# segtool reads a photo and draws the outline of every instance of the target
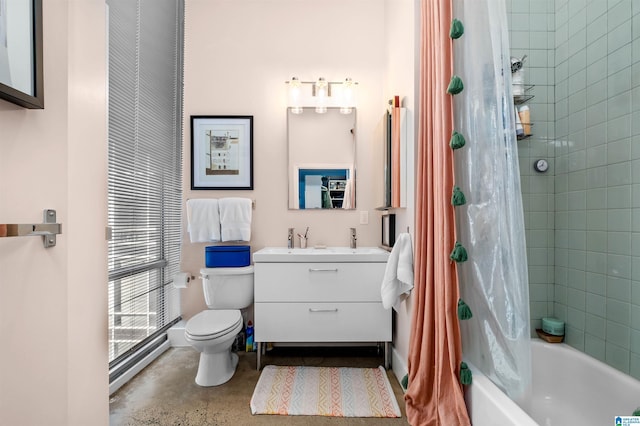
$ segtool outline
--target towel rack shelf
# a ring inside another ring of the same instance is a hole
[[[45,209],[43,213],[43,223],[35,224],[0,224],[0,237],[13,237],[36,236],[41,236],[43,239],[43,244],[45,248],[55,247],[56,243],[56,237],[58,234],[62,234],[62,225],[56,222],[56,210],[50,209]]]
[[[256,206],[256,201],[255,199],[251,199],[252,207],[253,210],[255,210]],[[186,201],[188,201],[191,199],[187,198]]]

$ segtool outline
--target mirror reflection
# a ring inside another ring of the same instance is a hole
[[[289,196],[289,209],[355,209],[355,142],[356,114],[355,109],[349,114],[341,114],[339,108],[327,108],[327,112],[323,114],[316,113],[314,108],[303,108],[303,114],[294,114],[288,108],[287,116],[288,138]]]

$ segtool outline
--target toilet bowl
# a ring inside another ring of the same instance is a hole
[[[195,381],[199,386],[215,386],[227,382],[234,374],[238,361],[238,356],[230,350],[237,334],[242,330],[243,322],[241,312],[237,310],[208,310],[200,313],[190,319],[187,323],[185,331],[185,337],[188,343],[201,353],[199,366]]]
[[[205,268],[201,269],[203,288],[208,309],[197,314],[187,321],[185,332],[185,338],[200,354],[198,370],[195,381],[199,386],[215,386],[220,385],[230,380],[234,373],[238,362],[238,355],[230,351],[236,336],[243,329],[243,318],[240,309],[246,308],[253,303],[253,266],[233,268]]]

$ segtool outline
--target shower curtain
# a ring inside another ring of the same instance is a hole
[[[454,17],[464,23],[464,36],[454,43],[454,72],[463,79],[465,90],[454,98],[454,128],[466,138],[466,146],[455,153],[455,184],[460,187],[466,196],[467,204],[456,208],[456,226],[458,238],[467,249],[468,261],[457,266],[461,298],[469,305],[473,313],[473,319],[461,322],[463,356],[489,377],[513,399],[523,405],[531,377],[529,297],[525,235],[511,81],[510,56],[505,0],[453,0]]]
[[[462,357],[462,352],[457,314],[458,290],[456,267],[448,258],[455,241],[454,212],[449,202],[453,180],[453,155],[447,143],[453,130],[452,101],[446,90],[452,72],[451,41],[449,37],[449,27],[451,20],[451,0],[421,0],[420,88],[419,127],[417,148],[415,260],[415,284],[412,296],[412,323],[408,362],[408,387],[405,395],[407,419],[412,426],[440,426],[447,425],[466,426],[470,424],[459,379],[459,368]]]

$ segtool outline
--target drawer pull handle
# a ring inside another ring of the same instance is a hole
[[[336,272],[339,270],[336,268],[330,269],[314,268],[309,268],[309,272]]]
[[[328,309],[327,309],[309,308],[309,312],[315,313],[322,312],[338,312],[338,308]]]

